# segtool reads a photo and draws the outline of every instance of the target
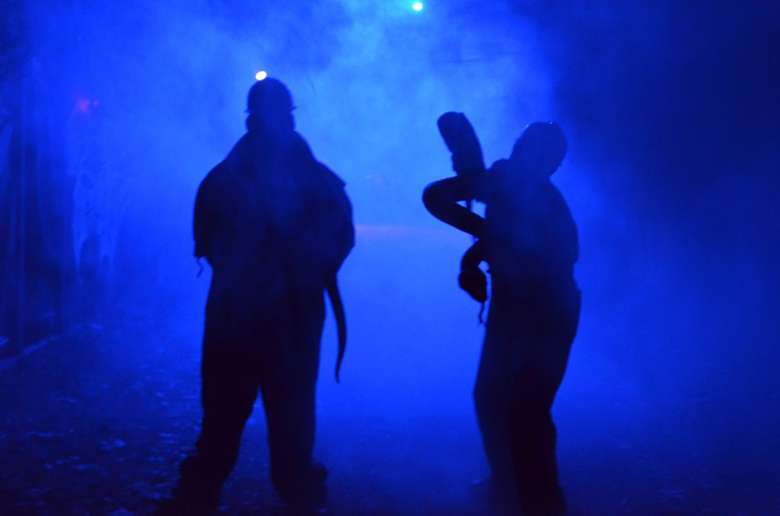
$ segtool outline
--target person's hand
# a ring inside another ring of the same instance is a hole
[[[485,273],[477,267],[471,267],[462,269],[458,277],[459,284],[460,288],[467,292],[472,298],[481,303],[484,303],[487,299],[487,279]]]

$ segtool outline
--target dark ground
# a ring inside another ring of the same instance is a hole
[[[3,409],[0,431],[0,514],[146,514],[171,490],[178,462],[194,442],[199,415],[198,378],[202,292],[183,305],[140,312],[103,325],[82,327],[51,342],[0,372],[0,398]],[[346,274],[345,285],[362,285],[345,292],[353,318],[351,341],[340,386],[331,379],[335,342],[330,318],[324,339],[319,395],[317,455],[329,468],[329,514],[488,514],[495,512],[472,484],[486,474],[470,397],[480,335],[474,306],[465,301],[426,312],[408,302],[422,295],[420,282],[404,282],[386,273],[370,284],[353,280],[361,276],[358,257]],[[663,396],[663,391],[605,357],[593,356],[588,309],[555,410],[559,421],[562,476],[573,514],[746,514],[780,514],[777,438],[769,424],[777,420],[776,413],[759,412],[739,390],[690,396]],[[269,484],[263,415],[259,410],[249,422],[239,464],[224,491],[223,512],[230,514],[263,514],[279,509]],[[446,271],[425,283],[428,296],[453,292]],[[423,265],[404,268],[414,278],[426,273]],[[442,244],[436,252],[449,253],[459,242]],[[381,307],[370,293],[387,292]],[[427,263],[401,257],[399,263]]]

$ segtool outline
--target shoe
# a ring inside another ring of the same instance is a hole
[[[323,507],[325,505],[327,494],[325,483],[328,473],[327,468],[322,464],[318,462],[313,462],[306,472],[298,478],[288,483],[281,485],[277,485],[277,490],[281,499],[292,509],[308,511],[314,509]]]
[[[517,514],[519,510],[516,492],[513,482],[508,479],[501,479],[491,475],[471,484],[470,490],[473,496],[480,501],[479,503],[491,508],[491,512],[502,515],[509,514]]]
[[[526,499],[521,498],[521,506],[525,515],[530,516],[564,516],[567,512],[565,499],[561,488],[557,488],[545,497],[542,492],[536,491],[532,497],[530,493],[526,493]]]
[[[172,496],[168,499],[159,504],[155,514],[158,516],[165,516],[184,515],[203,516],[216,514],[220,497],[220,489],[205,488],[205,486],[194,486],[181,483],[174,490]]]
[[[490,475],[477,481],[476,481],[471,484],[471,491],[476,494],[488,497],[503,497],[514,496],[515,492],[514,484],[512,480],[499,478],[494,475]]]
[[[310,468],[309,476],[311,482],[324,482],[328,475],[328,471],[327,467],[323,464],[317,461],[313,461]]]
[[[154,513],[155,516],[210,516],[217,513],[217,503],[200,502],[179,500],[175,498],[171,498],[160,503]]]

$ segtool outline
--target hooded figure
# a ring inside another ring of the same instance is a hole
[[[199,187],[194,210],[195,257],[206,259],[213,270],[207,304],[202,357],[202,426],[195,453],[183,462],[174,501],[177,510],[193,511],[198,508],[208,512],[216,508],[221,487],[237,461],[241,434],[259,393],[266,413],[272,480],[282,500],[294,504],[323,500],[326,469],[312,460],[315,424],[315,394],[325,310],[323,295],[326,288],[335,288],[337,271],[355,243],[350,204],[342,180],[316,159],[303,138],[295,130],[291,94],[279,80],[268,78],[255,83],[248,94],[247,131],[221,163],[211,170]]]
[[[537,122],[528,127],[517,142],[509,159],[496,161],[487,172],[459,176],[435,182],[426,188],[423,199],[428,210],[436,217],[474,236],[479,240],[463,255],[459,284],[480,303],[487,299],[487,278],[478,265],[484,261],[488,264],[491,277],[491,299],[483,348],[474,393],[477,414],[485,451],[495,486],[516,489],[523,509],[527,514],[558,514],[564,512],[564,501],[558,482],[556,454],[556,430],[551,417],[551,407],[564,373],[579,321],[580,293],[572,273],[578,257],[577,229],[565,200],[549,178],[558,168],[566,153],[566,140],[558,124]],[[457,202],[476,200],[486,203],[485,218],[478,216]]]

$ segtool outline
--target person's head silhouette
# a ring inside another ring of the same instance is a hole
[[[514,146],[510,159],[523,173],[545,178],[551,176],[559,167],[567,153],[567,141],[561,128],[556,122],[535,122],[527,126],[523,133],[517,141]]]
[[[246,126],[250,132],[257,133],[272,141],[283,141],[289,139],[295,128],[295,122],[292,112],[294,108],[290,91],[282,82],[274,78],[267,78],[256,81],[249,91],[247,99],[247,115]]]

